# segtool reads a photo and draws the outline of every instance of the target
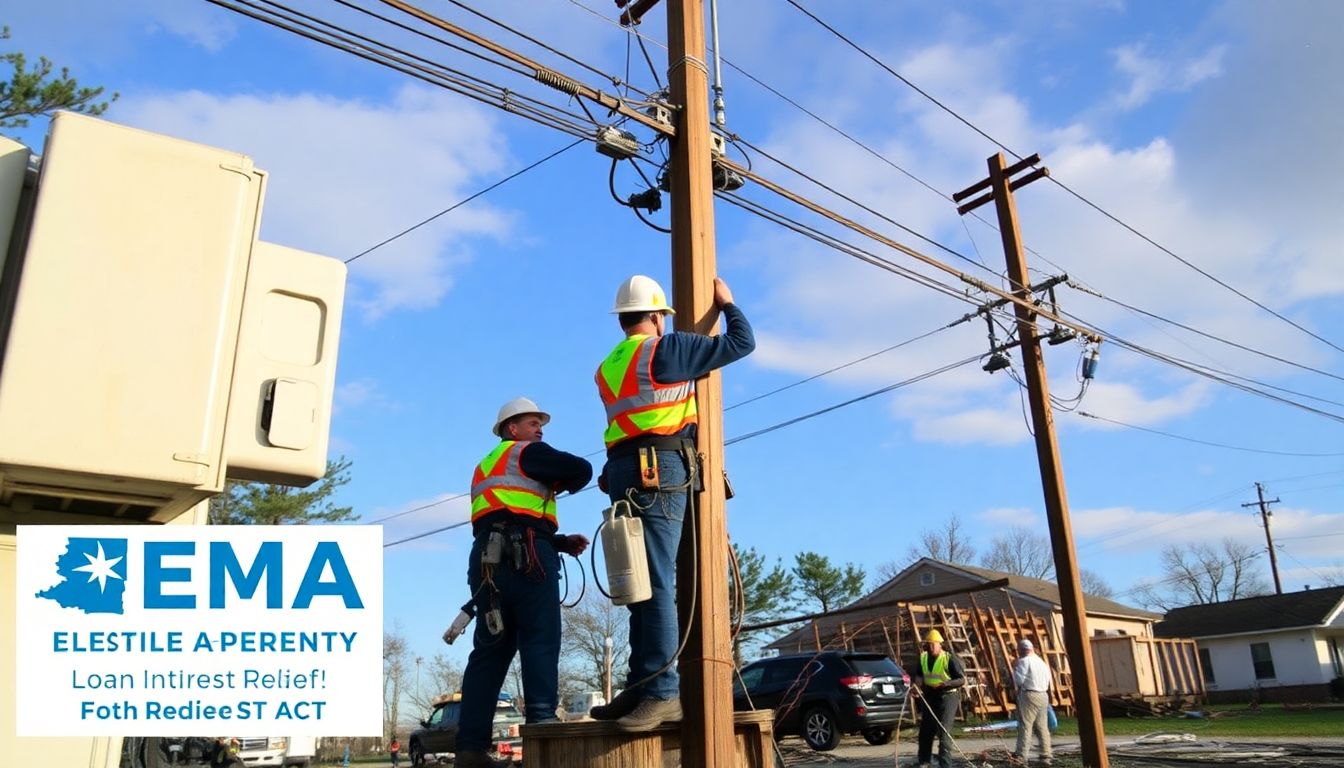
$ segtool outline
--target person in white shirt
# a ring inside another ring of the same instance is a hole
[[[1039,738],[1041,758],[1046,765],[1052,764],[1052,750],[1050,733],[1048,728],[1049,692],[1051,681],[1050,670],[1044,661],[1036,652],[1030,640],[1023,638],[1017,646],[1019,656],[1014,665],[1013,674],[1018,712],[1018,726],[1015,756],[1025,764],[1030,758],[1032,736]]]

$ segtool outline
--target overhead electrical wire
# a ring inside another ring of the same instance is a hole
[[[490,84],[485,80],[436,64],[416,64],[406,59],[425,60],[410,53],[403,58],[387,52],[400,49],[375,50],[352,39],[364,37],[351,32],[349,38],[336,31],[323,31],[318,26],[335,27],[326,22],[311,23],[268,10],[249,0],[204,0],[210,3],[389,68],[488,105],[497,107],[573,136],[591,138],[589,129],[579,122],[585,118],[508,89]],[[373,45],[383,46],[374,40]]]
[[[1192,443],[1238,451],[1279,456],[1320,458],[1344,456],[1344,452],[1298,452],[1253,448],[1200,439],[1140,426],[1101,416],[1085,411],[1077,411],[1078,416],[1134,430]]]
[[[445,0],[449,3],[460,8],[469,13],[534,44],[611,82],[614,87],[625,86],[647,97],[649,92],[641,90],[629,83],[575,57],[528,34],[459,0]]]
[[[976,355],[879,388],[859,396],[750,432],[724,440],[725,447],[749,440],[817,417],[901,388],[926,380],[978,360],[980,356]],[[465,520],[416,534],[384,544],[384,548],[416,540],[467,525],[471,521]],[[469,495],[465,493],[379,519],[385,520],[425,509],[451,500]],[[591,485],[575,493],[590,490],[598,486]]]
[[[758,437],[877,396],[920,382],[979,360],[982,355],[975,355],[920,374],[916,376],[876,389],[864,394],[841,402],[776,424],[725,440],[724,447]]]
[[[733,138],[755,152],[787,170],[809,181],[830,193],[895,226],[909,234],[951,255],[961,259],[972,265],[985,270],[998,277],[1005,277],[999,273],[989,269],[982,263],[973,259],[946,245],[927,236],[908,226],[903,224],[825,183],[735,134]]]
[[[1214,341],[1287,365],[1342,381],[1344,381],[1344,376],[1291,360],[1233,341],[1129,304],[1077,283],[1071,280],[1068,284],[1074,288],[1130,311],[1176,327]]]
[[[1103,216],[1192,270],[1289,325],[1338,351],[1344,352],[1344,348],[1291,319],[1176,253],[1065,184],[1052,174],[1047,178],[1058,187]],[[1023,156],[1009,148],[960,114],[914,83],[835,28],[818,17],[795,0],[785,0],[792,6],[869,60],[985,139],[1016,159],[1021,160]]]
[[[1286,397],[1281,396],[1265,390],[1279,388],[1239,376],[1234,377],[1251,383],[1243,383],[1234,380],[1226,373],[1142,346],[1116,334],[1101,329],[1102,334],[1113,345],[1151,359],[1168,364],[1230,387],[1315,414],[1344,424],[1344,415],[1316,408]],[[1072,314],[1064,311],[1065,316]]]
[[[407,234],[441,217],[516,178],[528,172],[580,144],[584,143],[585,139],[578,139],[550,153],[536,161],[500,179],[425,219],[391,236],[345,260],[347,264],[402,237]]]
[[[924,339],[949,329],[967,320],[967,318],[962,318],[898,343],[873,352],[856,359],[825,370],[783,386],[760,394],[738,402],[724,408],[725,412],[732,410],[783,392],[793,388],[820,378]]]

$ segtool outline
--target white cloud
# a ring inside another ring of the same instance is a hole
[[[1166,92],[1185,92],[1203,81],[1222,75],[1226,46],[1215,46],[1193,58],[1179,60],[1175,58],[1163,59],[1151,54],[1144,43],[1134,43],[1111,51],[1116,69],[1129,78],[1128,90],[1113,97],[1114,106],[1123,110],[1132,110],[1145,104],[1156,94]]]
[[[1133,384],[1100,380],[1090,385],[1082,410],[1095,413],[1099,416],[1140,426],[1161,424],[1194,411],[1208,402],[1210,398],[1210,385],[1202,381],[1192,382],[1169,395],[1148,398]],[[1104,429],[1118,427],[1095,421],[1086,421],[1086,425]]]
[[[124,99],[118,111],[119,118],[145,128],[249,154],[270,175],[262,227],[266,239],[345,259],[432,215],[470,193],[482,178],[500,173],[507,163],[506,147],[496,128],[494,115],[438,90],[407,86],[388,103],[373,103],[306,94],[222,95],[194,91]],[[479,200],[353,262],[353,287],[348,299],[370,319],[396,309],[423,309],[434,305],[452,288],[454,269],[471,260],[474,237],[504,238],[512,216]]]
[[[338,384],[335,393],[333,410],[337,413],[362,408],[393,409],[398,405],[383,393],[377,381],[370,378],[362,378]]]

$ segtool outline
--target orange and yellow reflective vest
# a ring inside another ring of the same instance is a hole
[[[949,682],[947,671],[950,661],[950,654],[943,652],[936,657],[931,670],[929,665],[928,652],[921,652],[920,658],[921,674],[925,682],[940,685]]]
[[[520,462],[522,452],[530,441],[503,441],[480,462],[474,472],[471,487],[471,519],[473,523],[487,513],[497,510],[506,510],[515,514],[547,520],[557,526],[557,511],[554,492],[549,486],[529,477],[523,472]]]
[[[697,421],[694,383],[690,381],[663,384],[655,383],[652,374],[652,362],[660,337],[633,335],[620,342],[600,365],[595,376],[600,395],[605,408],[608,425],[604,437],[607,448],[624,440],[641,435],[673,435]]]

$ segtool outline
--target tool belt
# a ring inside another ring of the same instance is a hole
[[[548,526],[532,523],[515,515],[506,513],[497,519],[481,521],[475,526],[475,537],[483,540],[481,563],[487,565],[507,565],[520,572],[530,571],[541,566],[535,559],[534,545],[537,540],[552,542],[554,534]]]
[[[666,489],[660,477],[658,455],[659,451],[679,453],[686,463],[691,491],[701,491],[701,469],[694,439],[682,436],[646,435],[620,442],[608,450],[608,461],[630,457],[638,457],[639,488],[647,492],[654,492]]]
[[[661,450],[683,452],[688,450],[693,454],[695,449],[695,441],[688,437],[673,435],[669,436],[661,435],[645,435],[621,441],[607,450],[607,458],[610,460],[637,455],[640,449],[651,448],[656,451]]]

